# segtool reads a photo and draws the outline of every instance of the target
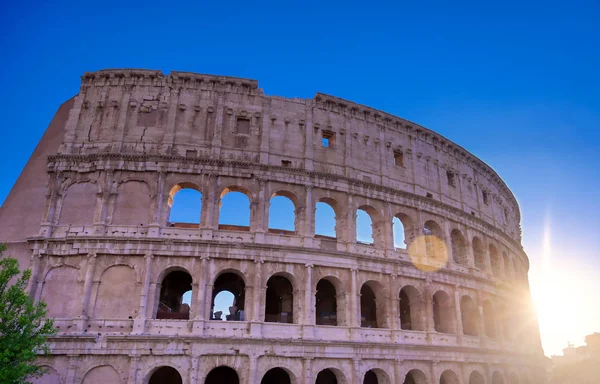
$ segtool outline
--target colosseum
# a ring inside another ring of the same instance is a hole
[[[528,279],[529,261],[521,245],[520,213],[516,198],[494,170],[463,148],[427,128],[366,106],[318,92],[313,99],[266,96],[255,80],[179,72],[127,69],[84,73],[78,94],[61,105],[0,211],[0,241],[8,243],[8,253],[33,271],[27,292],[36,300],[44,300],[59,332],[49,340],[51,353],[39,359],[48,372],[35,383],[256,384],[404,383],[485,384],[546,383],[544,361],[536,317],[531,307]],[[193,220],[179,221],[171,216],[182,190],[199,196]],[[274,198],[292,203],[292,229],[270,226]],[[240,194],[247,203],[234,208],[247,223],[227,223],[221,217],[229,194]],[[367,240],[357,238],[357,217],[368,218],[371,235]],[[234,297],[227,310],[216,310],[215,298],[224,291]],[[320,216],[331,213],[331,231],[323,232]]]

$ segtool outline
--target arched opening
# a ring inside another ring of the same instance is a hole
[[[288,323],[293,323],[293,287],[289,280],[282,276],[276,275],[269,278],[267,284],[265,310],[265,322]]]
[[[360,294],[361,322],[361,327],[374,328],[378,328],[377,301],[376,296],[372,288],[366,283],[361,287]]]
[[[421,371],[417,369],[413,369],[408,372],[405,377],[403,384],[426,384],[427,380],[425,374]]]
[[[486,336],[493,338],[497,338],[496,322],[495,318],[496,318],[494,309],[490,301],[485,301],[483,304],[483,312],[485,332]]]
[[[479,269],[483,271],[487,268],[484,267],[486,266],[485,259],[485,253],[482,242],[481,241],[478,237],[474,237],[472,241],[472,245],[474,257],[475,268]]]
[[[452,308],[452,301],[449,295],[445,292],[440,290],[435,293],[432,301],[433,309],[434,325],[435,331],[442,333],[454,333],[454,324]]]
[[[336,326],[338,325],[337,312],[337,301],[336,288],[331,282],[326,279],[322,279],[317,283],[316,290],[317,288],[316,297],[316,325],[325,325]]]
[[[336,213],[335,208],[337,204],[335,200],[328,198],[322,198],[316,203],[315,220],[315,235],[318,237],[329,238],[333,239],[337,238]]]
[[[497,371],[493,373],[492,378],[492,384],[504,384],[504,379],[500,372]]]
[[[91,369],[86,373],[81,384],[111,383],[116,383],[121,382],[121,378],[118,372],[115,368],[110,365],[101,365],[103,366],[98,366]],[[46,384],[50,383],[50,381],[46,381],[42,381]],[[61,381],[57,381],[58,384]],[[177,384],[177,381],[173,382]],[[181,381],[178,382],[181,383]]]
[[[317,378],[315,384],[338,384],[338,381],[336,376],[334,372],[329,369],[325,369],[325,370],[320,371],[317,376]]]
[[[272,368],[264,375],[261,381],[261,384],[291,384],[291,380],[289,375],[284,369],[280,368]],[[227,382],[222,384],[228,384]]]
[[[221,366],[215,368],[210,371],[205,380],[205,384],[239,384],[239,378],[235,370],[229,367],[225,366]]]
[[[245,284],[243,279],[235,273],[227,272],[218,276],[213,285],[212,301],[211,305],[210,318],[212,320],[241,321],[245,321]]]
[[[401,289],[399,297],[399,305],[401,329],[406,330],[416,330],[420,331],[423,330],[422,319],[423,315],[422,306],[422,300],[420,294],[416,288],[412,286],[406,286]]]
[[[511,276],[510,275],[510,264],[508,255],[504,250],[502,253],[503,268],[505,277]]]
[[[169,213],[169,226],[186,228],[187,227],[191,228],[199,226],[201,220],[202,200],[202,194],[199,192],[198,187],[190,183],[182,183],[173,187],[169,194],[168,205],[170,210]]]
[[[373,219],[364,207],[357,208],[356,217],[356,242],[362,244],[369,244],[369,245],[374,243],[374,233]]]
[[[221,195],[219,217],[219,229],[224,230],[249,231],[251,211],[249,195],[247,191],[238,187],[231,187],[224,190]]]
[[[439,384],[459,384],[459,380],[457,375],[452,371],[450,370],[445,370],[440,377]]]
[[[460,306],[461,308],[461,316],[463,327],[463,333],[466,335],[475,336],[479,335],[479,311],[477,306],[471,297],[466,295],[461,298]]]
[[[513,373],[510,374],[510,384],[519,384],[520,382],[517,374],[513,372]]]
[[[164,366],[156,370],[152,375],[149,380],[148,384],[182,384],[182,378],[178,371],[174,367]]]
[[[376,374],[373,370],[368,370],[370,371],[367,371],[364,377],[363,384],[377,384],[379,383],[378,378]]]
[[[501,263],[498,252],[496,248],[493,244],[489,244],[489,251],[490,261],[492,269],[493,274],[496,276],[500,276],[501,274]]]
[[[414,235],[414,229],[412,221],[408,215],[400,213],[394,216],[392,224],[393,229],[394,248],[399,249],[407,249],[409,244],[412,242]]]
[[[473,371],[470,375],[469,380],[469,384],[485,384],[485,380],[482,374],[477,371]]]
[[[445,248],[443,240],[443,236],[442,231],[439,225],[433,221],[431,220],[425,222],[423,229],[424,238],[425,242],[425,254],[427,259],[435,261],[443,262],[447,261],[447,257]]]
[[[465,238],[459,230],[453,229],[451,232],[451,245],[453,258],[455,263],[465,266],[468,266],[468,255],[467,246]]]
[[[184,294],[192,291],[192,278],[186,271],[172,271],[166,275],[161,284],[159,302],[156,317],[158,319],[172,319],[189,320],[190,304],[184,302]]]
[[[269,232],[281,234],[291,234],[295,233],[297,225],[296,208],[293,199],[293,195],[286,192],[278,192],[273,194],[270,200],[269,213]]]

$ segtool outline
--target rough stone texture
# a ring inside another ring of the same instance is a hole
[[[340,383],[404,383],[409,372],[414,383],[545,383],[544,365],[536,319],[531,310],[527,278],[528,260],[520,244],[520,212],[514,196],[494,171],[464,149],[426,128],[368,107],[320,93],[310,100],[265,96],[255,80],[174,72],[168,75],[148,70],[106,70],[84,74],[79,95],[62,105],[0,211],[0,239],[9,243],[9,251],[34,271],[29,294],[47,301],[61,333],[51,340],[52,356],[41,360],[50,372],[37,383],[147,383],[160,366],[176,368],[185,383],[203,383],[213,368],[227,365],[236,371],[242,383],[259,383],[271,368],[282,367],[294,384],[314,383],[320,371],[330,369]],[[241,277],[244,297],[244,321],[210,321],[213,284],[226,271]],[[191,276],[192,303],[189,313],[172,311],[167,319],[156,319],[163,281],[172,271],[184,271]],[[181,188],[195,188],[203,194],[200,224],[169,223],[169,211],[173,195]],[[250,227],[219,225],[219,201],[226,191],[241,191],[250,198]],[[296,231],[276,231],[268,229],[269,199],[276,194],[290,198],[296,207]],[[276,317],[292,323],[265,322],[267,283],[272,276],[285,277],[293,287]],[[336,289],[337,325],[316,325],[316,286],[324,278]],[[336,238],[315,235],[315,208],[318,201],[330,203],[336,214]],[[356,209],[363,209],[372,217],[374,245],[356,242]],[[403,222],[408,249],[394,248],[392,225],[394,216]],[[410,320],[401,320],[401,294],[410,301]],[[367,316],[367,300],[376,305],[376,319]],[[323,136],[329,140],[328,149],[321,144]]]

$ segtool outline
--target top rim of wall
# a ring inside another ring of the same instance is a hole
[[[521,224],[521,213],[519,204],[514,194],[504,181],[491,166],[461,146],[437,132],[406,119],[391,114],[366,105],[357,103],[335,96],[317,92],[313,98],[294,98],[266,95],[258,86],[258,80],[237,77],[196,73],[194,72],[172,71],[168,74],[159,70],[128,68],[116,69],[109,68],[85,73],[81,76],[82,86],[88,81],[99,77],[112,78],[124,77],[129,78],[135,77],[152,78],[175,81],[187,81],[194,80],[198,82],[211,82],[236,85],[246,87],[257,96],[275,97],[290,100],[302,100],[308,103],[314,103],[318,107],[330,109],[334,106],[340,110],[334,111],[342,114],[346,111],[360,111],[365,115],[371,115],[376,119],[386,121],[393,124],[402,126],[410,132],[414,132],[417,136],[421,134],[437,140],[442,148],[446,147],[450,151],[454,151],[456,156],[470,165],[477,166],[483,174],[491,177],[513,202],[516,208],[517,223]],[[359,115],[352,117],[360,119]]]

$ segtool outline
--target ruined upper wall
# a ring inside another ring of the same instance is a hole
[[[80,92],[71,113],[60,154],[126,153],[231,160],[331,174],[357,180],[366,184],[380,185],[431,198],[478,217],[499,228],[516,240],[520,240],[520,215],[516,200],[499,176],[488,166],[464,149],[431,130],[380,111],[331,96],[318,93],[313,99],[294,99],[264,95],[255,80],[177,72],[166,75],[158,71],[128,69],[124,70],[107,70],[83,74]],[[327,148],[320,143],[325,134],[331,145]]]

